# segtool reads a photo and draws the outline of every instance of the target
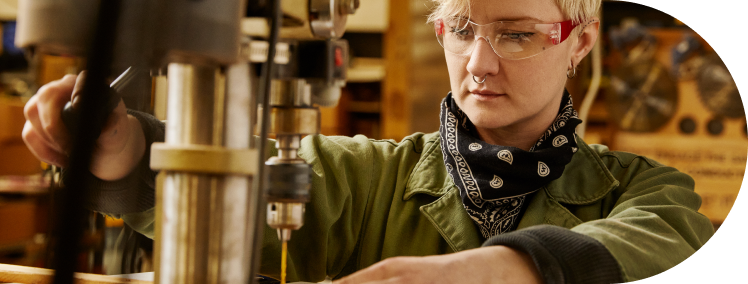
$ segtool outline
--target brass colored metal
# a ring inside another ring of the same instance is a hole
[[[218,269],[219,265],[223,202],[219,196],[223,196],[223,178],[215,175],[174,171],[164,171],[163,185],[161,191],[159,243],[157,283],[215,283],[220,277]],[[178,148],[202,145],[204,147],[221,147],[214,130],[223,128],[213,121],[216,101],[222,101],[215,96],[216,67],[193,64],[171,63],[168,68],[168,98],[167,117],[168,121],[165,138],[165,146]],[[164,159],[156,158],[158,163]]]
[[[303,79],[294,79],[292,80],[274,80],[271,84],[271,97],[270,104],[274,107],[308,107],[312,106],[311,97],[311,86]]]
[[[319,131],[319,122],[320,124],[319,110],[315,108],[272,108],[270,115],[270,123],[272,132],[278,135],[298,135],[317,134]]]
[[[281,284],[286,284],[286,280],[287,262],[287,245],[288,243],[284,241],[283,243],[282,241],[282,246],[281,267]]]
[[[165,143],[156,143],[152,146],[151,167],[162,170],[157,189],[157,218],[156,241],[157,283],[245,283],[252,277],[245,270],[251,260],[255,223],[247,220],[254,220],[258,205],[256,201],[257,191],[251,190],[252,177],[256,170],[257,151],[248,149],[251,128],[249,111],[251,95],[247,78],[251,71],[248,66],[239,64],[228,69],[232,74],[227,87],[225,78],[215,65],[201,65],[200,59],[191,64],[173,63],[168,66],[168,119]]]
[[[173,146],[162,143],[153,143],[151,150],[151,168],[157,170],[162,170],[184,172],[190,172],[210,174],[221,174],[252,175],[256,173],[257,160],[257,150],[253,149],[229,149],[221,147],[197,145]]]

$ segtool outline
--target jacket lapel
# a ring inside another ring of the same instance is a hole
[[[420,207],[420,210],[425,216],[435,227],[455,252],[469,249],[479,247],[482,242],[473,221],[466,212],[462,204],[457,187],[452,187],[444,196],[431,203]]]
[[[439,198],[435,201],[420,207],[421,212],[432,224],[454,251],[459,251],[479,247],[482,242],[473,221],[466,212],[462,204],[458,190],[447,173],[444,165],[438,135],[434,135],[432,144],[424,150],[420,160],[416,165],[409,179],[402,200],[408,200],[416,194],[425,194]]]
[[[619,185],[620,181],[616,180],[595,151],[581,139],[577,138],[578,150],[574,155],[570,163],[566,165],[562,176],[543,187],[533,198],[518,226],[519,229],[542,224],[549,224],[567,228],[571,228],[582,223],[580,219],[569,211],[563,204],[582,205],[594,203],[606,196]]]

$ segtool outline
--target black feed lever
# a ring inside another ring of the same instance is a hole
[[[119,103],[121,99],[120,91],[136,76],[139,71],[137,68],[130,67],[126,70],[110,84],[109,99],[107,100],[106,109],[105,108],[107,114],[111,113]],[[77,126],[78,113],[72,105],[72,100],[64,106],[62,113],[62,119],[64,124],[72,135],[78,132]]]

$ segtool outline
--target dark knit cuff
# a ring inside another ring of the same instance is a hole
[[[140,122],[144,135],[146,148],[142,159],[138,166],[137,171],[141,172],[142,181],[150,188],[155,190],[155,181],[158,171],[154,171],[150,167],[151,145],[156,142],[164,142],[165,138],[165,123],[159,120],[155,117],[149,114],[132,110],[128,110],[128,114],[132,115]]]
[[[112,181],[101,180],[86,170],[84,184],[88,186],[91,190],[86,202],[88,209],[110,215],[115,215],[140,212],[145,211],[155,206],[155,179],[158,172],[149,169],[151,143],[163,141],[165,125],[156,118],[145,113],[129,110],[126,112],[137,118],[142,127],[146,142],[146,149],[143,157],[134,170],[128,175],[120,180]]]
[[[482,246],[502,245],[523,251],[531,256],[537,268],[546,284],[577,283],[583,284],[588,283],[618,283],[623,282],[619,264],[603,244],[592,238],[561,227],[546,225],[541,225],[491,237]]]

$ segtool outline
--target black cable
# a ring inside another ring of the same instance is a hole
[[[88,211],[86,207],[88,200],[84,200],[90,195],[90,186],[84,182],[84,176],[88,172],[98,136],[105,124],[108,114],[103,107],[107,102],[109,89],[106,79],[109,74],[113,57],[116,27],[121,0],[102,0],[99,7],[99,11],[94,33],[89,48],[86,61],[87,77],[81,90],[79,107],[79,116],[76,122],[77,131],[71,134],[72,148],[63,188],[55,194],[54,209],[57,213],[54,232],[56,235],[52,267],[55,271],[53,282],[59,284],[73,283],[73,276],[76,268],[85,218]]]
[[[259,157],[258,161],[258,165],[256,189],[261,193],[257,195],[260,199],[257,206],[255,230],[253,249],[253,254],[250,263],[248,284],[255,283],[260,261],[263,237],[264,235],[266,203],[264,195],[266,148],[269,123],[269,116],[270,112],[269,107],[271,84],[272,78],[275,71],[275,64],[274,60],[276,53],[276,48],[282,20],[282,11],[280,7],[280,0],[274,0],[272,4],[270,19],[271,19],[271,27],[268,42],[269,43],[267,60],[262,67],[260,90],[259,94],[262,94],[262,117],[258,150]]]

